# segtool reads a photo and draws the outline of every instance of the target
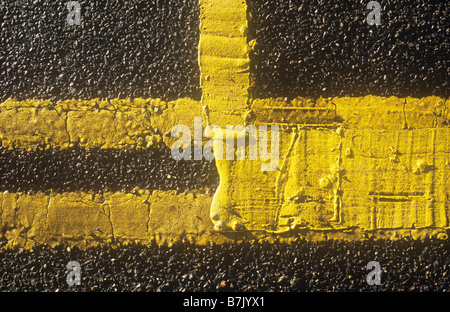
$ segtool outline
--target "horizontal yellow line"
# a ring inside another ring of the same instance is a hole
[[[450,127],[450,110],[448,99],[432,96],[421,98],[412,98],[384,97],[369,95],[364,97],[340,97],[320,98],[316,100],[298,97],[288,102],[283,98],[253,99],[251,108],[256,116],[256,122],[291,126],[300,125],[314,126],[314,124],[321,124],[327,121],[340,122],[343,127],[353,129],[379,129],[390,130]]]
[[[39,145],[51,149],[65,149],[77,145],[84,148],[94,147],[120,149],[128,148],[135,149],[146,148],[163,143],[169,146],[176,140],[167,135],[176,124],[183,124],[193,128],[194,117],[205,117],[200,102],[188,98],[184,98],[176,101],[166,102],[155,99],[76,100],[53,102],[42,100],[30,100],[18,101],[11,99],[0,104],[0,137],[3,148],[23,148],[29,150]],[[446,99],[437,97],[409,98],[368,96],[355,98],[348,97],[322,98],[313,103],[311,99],[297,98],[287,104],[283,99],[253,99],[252,109],[255,116],[253,123],[275,125],[321,127],[325,125],[342,126],[349,129],[379,129],[390,130],[450,127],[450,110]]]
[[[312,107],[287,107],[275,106],[273,107],[266,107],[266,109],[273,110],[292,110],[309,111],[326,111],[330,110],[330,108]]]
[[[126,148],[146,148],[163,142],[170,145],[170,139],[163,134],[171,131],[172,127],[178,124],[191,124],[194,117],[201,116],[202,112],[199,102],[188,98],[184,98],[176,101],[166,102],[155,99],[123,99],[101,100],[97,99],[61,101],[54,103],[42,100],[32,100],[18,101],[11,99],[0,104],[0,137],[3,148],[23,148],[29,150],[35,148],[38,144],[50,149],[65,149],[77,145],[84,148],[89,148],[93,147],[121,149]]]
[[[207,242],[212,239],[212,224],[209,218],[209,209],[212,199],[212,195],[208,189],[199,190],[178,194],[173,191],[146,191],[137,189],[131,193],[118,192],[114,193],[73,192],[61,193],[50,192],[24,193],[0,193],[0,231],[2,238],[8,241],[8,247],[16,247],[31,248],[37,244],[44,244],[55,245],[63,243],[74,244],[80,246],[90,246],[102,243],[116,243],[130,241],[146,244],[155,241],[159,243],[169,243],[173,241],[178,241],[184,238],[199,244]]]
[[[248,238],[274,243],[281,241],[289,242],[299,237],[312,241],[328,239],[366,239],[370,237],[396,239],[409,236],[417,238],[430,235],[445,238],[445,229],[441,228],[400,229],[396,228],[371,231],[355,228],[299,228],[300,232],[292,232],[287,236],[278,236],[284,232],[256,231],[235,232],[229,231],[215,232],[210,217],[210,207],[213,197],[208,188],[179,194],[174,191],[146,191],[137,189],[131,193],[117,192],[68,192],[62,193],[50,192],[24,193],[0,192],[0,240],[7,240],[6,248],[31,249],[36,245],[45,244],[50,246],[63,245],[76,246],[84,248],[107,243],[111,245],[133,243],[148,245],[153,243],[170,245],[182,241],[202,245],[212,242],[219,243],[228,243]]]

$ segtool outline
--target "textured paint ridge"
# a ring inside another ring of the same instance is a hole
[[[387,231],[395,229],[410,231],[419,228],[448,228],[448,198],[449,188],[448,145],[449,117],[447,99],[437,97],[413,98],[385,97],[369,95],[362,97],[332,97],[313,99],[298,97],[293,99],[283,98],[254,99],[251,93],[251,84],[247,62],[257,43],[239,38],[248,36],[247,8],[245,1],[201,1],[201,28],[199,56],[203,94],[202,105],[210,123],[222,126],[252,123],[281,126],[280,143],[280,167],[275,172],[260,172],[260,161],[243,161],[215,160],[221,180],[211,207],[211,218],[217,231],[263,231],[278,234],[302,230],[359,231]]]

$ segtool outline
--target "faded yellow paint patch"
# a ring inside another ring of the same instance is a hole
[[[38,145],[50,149],[65,149],[77,145],[84,148],[94,147],[119,149],[128,148],[146,148],[164,143],[169,146],[176,140],[166,135],[177,124],[193,125],[194,117],[203,116],[200,103],[191,99],[186,98],[171,102],[164,102],[157,99],[143,99],[125,100],[115,99],[108,101],[102,101],[97,99],[77,101],[73,100],[54,103],[49,101],[31,100],[22,101],[8,100],[0,104],[0,137],[3,148],[22,148],[30,150]]]

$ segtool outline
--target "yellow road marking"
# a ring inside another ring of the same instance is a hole
[[[8,243],[7,247],[18,247],[31,248],[37,244],[48,244],[52,246],[63,243],[83,247],[87,247],[107,242],[113,244],[130,242],[148,244],[154,241],[158,243],[170,243],[184,239],[194,243],[205,244],[212,240],[219,241],[225,241],[213,232],[211,223],[209,219],[209,207],[213,196],[208,189],[178,194],[174,191],[151,191],[138,190],[132,193],[119,192],[115,193],[106,191],[100,194],[91,192],[75,192],[57,193],[53,192],[21,193],[0,192],[0,224]]]
[[[280,125],[280,171],[260,172],[260,161],[216,161],[222,182],[213,199],[208,195],[192,196],[188,194],[175,195],[167,192],[144,193],[140,196],[122,193],[97,195],[88,193],[38,194],[2,194],[1,217],[2,229],[11,246],[31,246],[37,242],[57,243],[70,242],[87,246],[112,239],[148,242],[154,238],[161,242],[193,235],[196,242],[226,241],[230,234],[236,239],[237,224],[244,226],[251,237],[266,239],[303,236],[313,240],[332,238],[362,239],[375,234],[395,239],[404,236],[440,235],[449,228],[450,168],[450,114],[447,99],[428,97],[422,99],[368,96],[355,98],[341,97],[312,100],[299,97],[287,103],[282,99],[253,99],[250,91],[249,54],[257,42],[247,42],[247,8],[244,0],[200,0],[201,15],[199,51],[199,61],[203,94],[200,102],[184,99],[167,103],[152,99],[63,101],[55,103],[34,100],[22,101],[8,100],[0,105],[0,136],[3,147],[33,149],[38,143],[50,149],[65,149],[77,144],[82,147],[121,148],[144,148],[163,142],[170,146],[171,140],[161,136],[177,124],[192,125],[194,117],[205,116],[205,124],[215,124],[221,127],[248,123]],[[226,234],[215,233],[207,217],[210,213],[214,224],[219,220]],[[98,239],[90,238],[97,228],[104,232]]]

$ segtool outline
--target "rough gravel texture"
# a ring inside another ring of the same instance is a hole
[[[348,242],[344,241],[309,242],[301,240],[289,245],[281,243],[276,244],[243,242],[234,244],[201,246],[181,244],[170,247],[153,245],[149,247],[134,245],[112,248],[107,246],[95,247],[82,251],[75,248],[70,250],[62,246],[51,249],[42,246],[30,251],[0,251],[0,291],[144,291],[151,292],[194,291],[259,291],[264,292],[279,291],[448,291],[450,286],[449,259],[450,242],[429,239],[421,241],[417,240]],[[68,270],[65,266],[70,261],[79,261],[81,268],[81,285],[69,287],[66,282]],[[382,270],[380,286],[369,286],[365,279],[370,270],[366,268],[369,261],[379,261]]]
[[[98,1],[78,0],[81,6],[81,25],[68,25],[67,18],[69,11],[66,6],[69,1],[32,0],[0,1],[0,102],[12,96],[19,100],[30,98],[61,100],[76,98],[88,99],[95,98],[158,98],[169,100],[185,97],[200,99],[198,56],[199,24],[199,1],[186,0],[126,1]]]
[[[450,23],[448,15],[450,2],[440,0],[408,0],[404,1],[388,0],[378,1],[381,5],[381,26],[369,26],[366,20],[370,10],[365,9],[370,0],[344,0],[340,1],[318,0],[295,0],[283,1],[271,0],[259,1],[247,0],[251,17],[251,36],[256,39],[258,46],[256,50],[257,54],[252,57],[251,70],[255,84],[253,95],[258,98],[271,97],[303,97],[364,96],[370,94],[379,96],[420,97],[432,95],[448,97],[450,93],[449,61],[450,57]]]
[[[103,191],[107,189],[111,191],[130,191],[136,187],[146,190],[172,190],[183,191],[207,187],[214,191],[218,185],[219,179],[214,161],[181,160],[177,161],[172,158],[170,149],[165,146],[158,149],[137,150],[127,149],[122,150],[93,148],[87,150],[80,148],[61,150],[55,150],[37,149],[33,151],[28,151],[21,149],[7,149],[0,147],[0,190],[14,192],[41,191],[52,190],[60,192],[81,191]]]

